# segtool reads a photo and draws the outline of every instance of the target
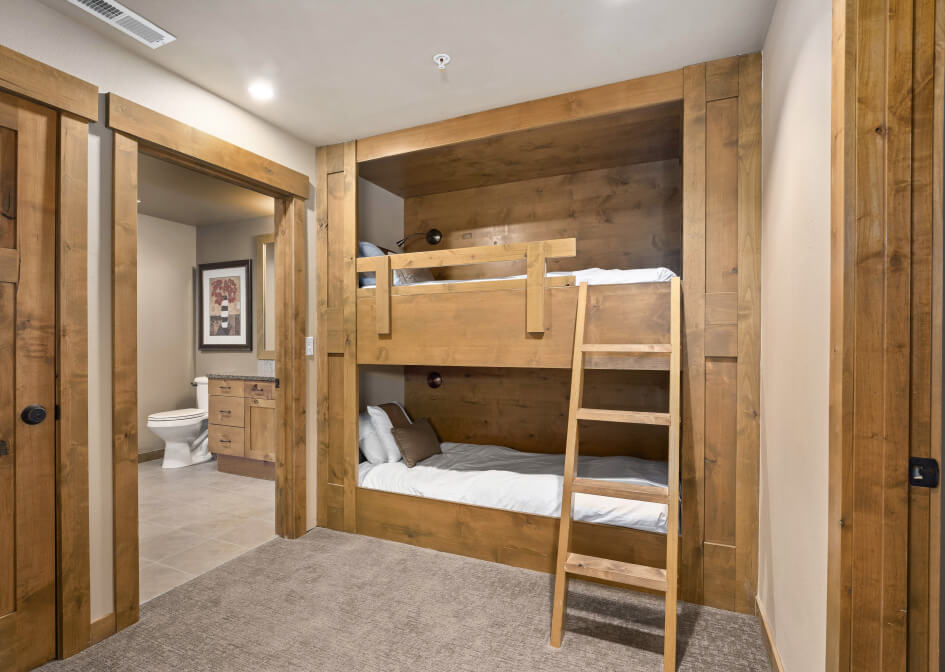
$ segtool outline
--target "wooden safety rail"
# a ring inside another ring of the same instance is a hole
[[[524,285],[526,292],[526,331],[535,334],[544,333],[545,311],[546,259],[572,257],[576,256],[576,238],[438,250],[434,251],[358,258],[356,266],[358,272],[376,272],[375,303],[376,332],[381,335],[391,334],[391,311],[392,271],[400,269],[417,269],[524,260],[526,265],[526,280],[496,280],[507,285],[517,287]],[[489,284],[484,289],[494,288],[491,283],[473,283],[470,289],[476,285]]]

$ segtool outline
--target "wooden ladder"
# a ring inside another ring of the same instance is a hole
[[[677,604],[679,496],[680,358],[680,279],[671,279],[670,344],[584,344],[586,322],[588,286],[583,282],[579,289],[572,368],[572,376],[554,596],[551,645],[559,648],[562,641],[567,599],[568,581],[570,575],[603,580],[629,587],[661,592],[665,597],[664,670],[675,670]],[[667,504],[666,568],[656,568],[574,553],[570,549],[574,492]],[[578,420],[661,425],[668,426],[668,486],[635,485],[576,476],[579,445]],[[592,409],[583,407],[584,357],[588,353],[625,354],[668,353],[670,381],[669,411],[665,413]]]

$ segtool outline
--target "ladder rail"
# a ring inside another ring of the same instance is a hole
[[[676,655],[678,571],[679,523],[679,472],[681,360],[681,285],[679,278],[673,278],[671,282],[670,335],[672,349],[670,355],[670,389],[669,410],[670,422],[668,436],[668,464],[667,483],[669,491],[667,517],[666,566],[667,588],[665,597],[664,658],[664,670],[675,670]]]

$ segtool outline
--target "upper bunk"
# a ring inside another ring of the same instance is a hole
[[[571,363],[578,282],[591,278],[588,341],[603,343],[667,343],[669,322],[669,276],[682,274],[682,100],[672,100],[631,107],[615,112],[402,152],[367,141],[357,142],[358,176],[403,199],[403,253],[357,259],[352,272],[377,274],[377,286],[356,288],[357,362],[363,364],[567,368]],[[669,359],[661,352],[589,359],[590,368],[667,369]],[[396,283],[400,270],[431,269],[424,282]]]

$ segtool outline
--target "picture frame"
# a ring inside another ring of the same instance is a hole
[[[253,295],[252,260],[246,259],[233,261],[199,264],[198,269],[198,304],[199,308],[198,349],[203,351],[251,352],[253,348],[253,324],[252,301]]]

